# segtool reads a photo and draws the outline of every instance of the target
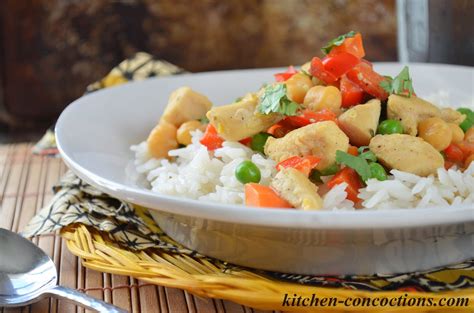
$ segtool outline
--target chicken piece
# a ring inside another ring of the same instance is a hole
[[[318,187],[314,184],[301,172],[293,168],[286,168],[279,171],[273,179],[271,183],[271,187],[278,192],[280,196],[290,203],[293,207],[305,210],[318,210],[322,208],[323,202],[317,191],[318,191]]]
[[[338,118],[340,127],[346,134],[353,145],[360,146],[367,146],[369,143],[371,138],[375,135],[380,116],[381,108],[381,102],[377,98],[369,101],[365,104],[357,105],[346,111]]]
[[[464,120],[465,116],[462,114],[452,109],[440,109],[431,103],[415,96],[410,97],[406,97],[393,94],[389,96],[387,104],[387,114],[389,119],[399,120],[404,128],[404,133],[414,136],[417,136],[417,124],[422,120],[432,117],[439,117],[448,122],[459,124]]]
[[[259,100],[256,94],[247,94],[244,98],[237,102],[232,104],[213,108],[207,113],[207,117],[212,125],[215,127],[220,136],[227,140],[234,141],[238,141],[266,130],[284,117],[282,115],[274,113],[268,115],[259,113],[256,110]]]
[[[323,121],[305,126],[294,130],[290,132],[283,137],[277,139],[269,136],[264,147],[265,154],[277,162],[280,162],[293,156],[302,156],[313,155],[322,159],[315,169],[322,170],[335,163],[336,151],[339,150],[346,152],[349,146],[349,140],[345,133],[332,121]]]
[[[163,120],[151,131],[147,140],[148,150],[151,156],[155,158],[163,158],[168,157],[168,151],[178,148],[177,135],[177,127],[170,123]]]
[[[387,104],[387,115],[389,119],[399,120],[404,128],[404,133],[409,135],[416,136],[417,132],[417,125],[419,121],[431,117],[437,117],[441,114],[438,108],[429,102],[414,96],[410,97],[406,97],[393,94],[389,96]]]
[[[421,176],[426,176],[436,173],[437,169],[444,166],[444,158],[434,147],[421,138],[403,134],[391,134],[389,135],[377,135],[370,141],[369,148],[377,157],[382,164],[389,168],[411,173]]]
[[[161,119],[178,127],[185,122],[200,119],[205,116],[207,112],[212,108],[212,104],[206,96],[194,91],[188,87],[181,87],[173,92],[170,96],[167,106],[165,109]]]
[[[467,116],[453,109],[449,108],[444,108],[440,110],[440,116],[445,122],[449,123],[453,123],[457,125],[461,124],[465,119],[466,117]]]

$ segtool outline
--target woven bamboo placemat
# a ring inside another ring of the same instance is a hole
[[[102,273],[83,267],[80,262],[66,247],[65,241],[57,234],[36,236],[33,241],[51,257],[57,266],[59,275],[59,283],[64,286],[81,290],[92,296],[99,298],[133,312],[217,312],[254,313],[271,312],[252,309],[228,301],[196,297],[185,291],[172,288],[167,288],[142,282],[131,277]],[[31,219],[53,196],[52,187],[67,170],[61,159],[31,155],[32,144],[23,144],[0,145],[0,227],[12,230],[17,232],[23,229]],[[25,312],[38,313],[57,312],[61,313],[78,312],[85,312],[82,309],[63,301],[46,299],[25,308],[0,308],[0,313]]]

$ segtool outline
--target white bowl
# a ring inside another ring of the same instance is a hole
[[[188,74],[129,83],[90,94],[75,101],[64,110],[56,125],[57,143],[64,161],[79,177],[103,191],[123,200],[148,207],[160,227],[171,237],[188,247],[207,255],[240,265],[281,272],[307,274],[362,274],[407,272],[427,269],[474,258],[474,211],[472,207],[409,209],[345,212],[309,212],[293,210],[271,210],[204,202],[157,194],[137,186],[126,177],[125,168],[133,157],[129,147],[144,140],[157,122],[171,92],[180,86],[188,86],[206,95],[217,105],[226,104],[247,92],[257,90],[263,83],[273,81],[273,74],[282,69],[258,69]],[[451,92],[451,99],[456,106],[471,102],[474,97],[474,69],[467,67],[432,64],[411,64],[410,69],[418,96],[429,95],[442,89]],[[397,63],[378,63],[375,68],[381,73],[395,76],[403,66]]]

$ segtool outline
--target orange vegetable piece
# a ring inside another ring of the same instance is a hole
[[[286,200],[282,198],[271,188],[267,186],[262,185],[255,183],[246,183],[245,186],[245,204],[248,206],[260,207],[279,208],[292,208],[291,204],[289,204]]]
[[[348,153],[354,156],[358,156],[359,155],[358,150],[359,149],[355,146],[351,146],[353,145],[349,146],[347,153]]]
[[[201,144],[207,147],[208,150],[214,150],[222,147],[222,143],[224,142],[224,139],[219,136],[216,129],[212,124],[208,124],[204,134],[200,141]]]
[[[353,168],[346,167],[341,170],[328,182],[327,181],[327,186],[332,189],[335,186],[345,182],[347,186],[345,190],[347,193],[347,198],[355,203],[359,202],[360,200],[358,197],[359,189],[363,187],[363,183],[356,171]]]

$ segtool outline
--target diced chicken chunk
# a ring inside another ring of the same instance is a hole
[[[259,100],[256,94],[247,94],[243,99],[235,103],[219,107],[215,107],[208,112],[207,116],[210,122],[216,129],[220,136],[227,140],[238,141],[266,130],[281,119],[282,119],[282,115],[274,113],[266,115],[260,113],[256,110]]]
[[[353,145],[360,146],[365,146],[369,144],[371,138],[375,135],[381,111],[381,102],[377,99],[373,99],[362,105],[356,105],[339,116],[339,126],[346,134]]]
[[[155,158],[164,158],[168,156],[168,151],[178,148],[177,135],[177,127],[172,124],[162,120],[151,132],[147,140],[148,150],[151,156]]]
[[[181,87],[173,92],[170,96],[167,107],[166,107],[161,119],[178,127],[185,122],[193,120],[197,120],[205,116],[207,112],[212,108],[212,104],[207,97],[195,91],[188,87]]]
[[[415,96],[410,97],[406,97],[393,94],[389,96],[387,104],[387,114],[389,119],[399,120],[404,128],[404,133],[414,136],[417,136],[417,126],[419,121],[432,117],[439,117],[448,122],[452,122],[458,124],[464,120],[465,116],[457,111],[450,109],[445,109],[441,110],[431,103]]]
[[[444,108],[440,110],[440,116],[445,122],[449,123],[453,123],[457,125],[461,124],[464,120],[466,117],[466,115],[462,114],[459,112],[451,108]]]
[[[336,151],[339,150],[346,152],[349,146],[349,140],[345,133],[332,121],[325,121],[308,125],[294,130],[290,132],[283,137],[277,139],[269,136],[264,147],[265,154],[277,162],[280,162],[293,156],[300,156],[313,155],[322,159],[315,169],[321,170],[326,168],[335,162],[336,155]]]
[[[369,148],[377,157],[382,164],[391,169],[395,169],[415,174],[421,176],[426,176],[436,173],[437,169],[444,166],[444,159],[440,153],[431,145],[421,138],[403,134],[392,134],[388,135],[376,135],[370,142]]]
[[[271,183],[271,187],[277,191],[282,198],[283,198],[296,208],[307,210],[318,210],[322,208],[323,202],[317,191],[318,189],[303,173],[293,168],[285,168],[278,172]]]

